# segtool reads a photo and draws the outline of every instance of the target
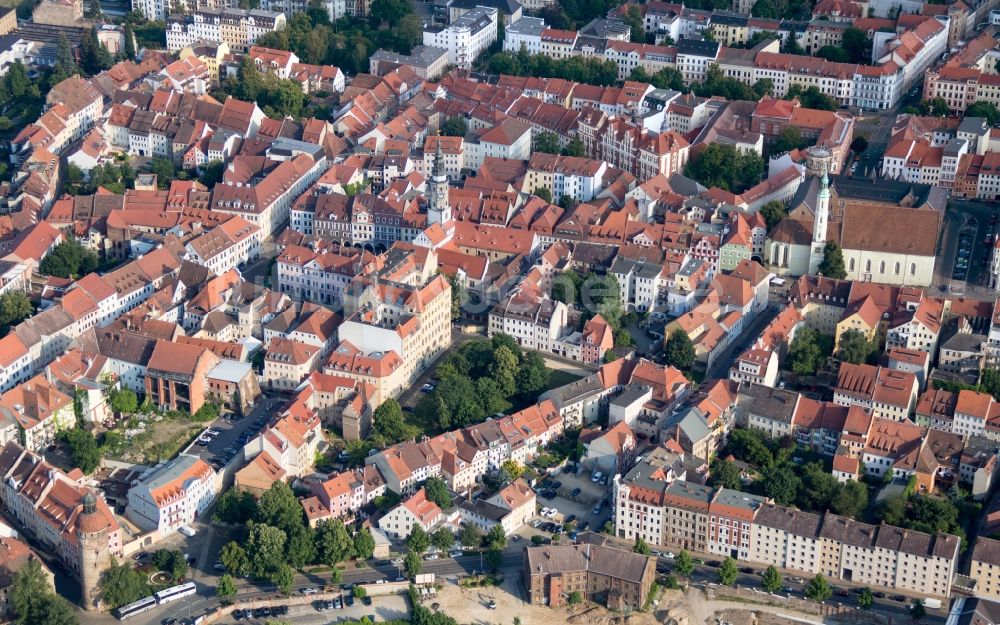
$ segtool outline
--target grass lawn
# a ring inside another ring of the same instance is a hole
[[[550,369],[550,380],[545,390],[549,390],[560,387],[580,379],[583,377],[572,373],[561,370],[554,370]]]

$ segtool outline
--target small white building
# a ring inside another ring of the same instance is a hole
[[[379,519],[379,527],[387,536],[398,539],[406,538],[411,532],[414,526],[420,526],[424,531],[428,531],[442,519],[442,510],[437,504],[427,498],[425,489],[421,488],[412,496],[395,507]]]

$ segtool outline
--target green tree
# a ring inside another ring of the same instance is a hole
[[[809,328],[802,328],[797,331],[789,347],[789,362],[791,371],[798,375],[809,375],[814,373],[819,369],[827,355],[823,350],[821,336],[816,331]]]
[[[243,524],[252,517],[256,509],[256,498],[249,492],[231,488],[224,493],[217,501],[216,508],[213,519],[221,523]]]
[[[764,590],[770,593],[776,593],[780,592],[783,586],[783,581],[780,572],[773,565],[767,567],[762,575],[762,580],[761,585]]]
[[[442,551],[448,551],[454,543],[455,539],[451,531],[447,527],[442,527],[434,531],[430,536],[430,543]]]
[[[410,551],[420,555],[424,554],[427,550],[430,543],[429,538],[423,528],[419,525],[412,525],[411,531],[406,540],[406,544]]]
[[[718,572],[719,578],[719,583],[726,586],[731,586],[735,585],[738,575],[738,570],[735,561],[732,557],[728,557],[723,560]]]
[[[506,535],[501,525],[494,525],[486,535],[485,538],[487,548],[494,551],[501,551],[506,547],[507,541]]]
[[[237,595],[237,590],[234,578],[228,574],[223,574],[218,580],[216,588],[216,595],[225,603],[229,603]]]
[[[72,76],[80,73],[80,69],[77,64],[70,43],[64,34],[60,33],[57,43],[57,49],[55,61],[52,72],[49,78],[49,84],[53,86]]]
[[[772,230],[786,215],[784,203],[774,200],[767,203],[760,208],[760,213],[764,218],[768,231]]]
[[[501,392],[508,396],[512,394],[516,389],[516,377],[519,365],[517,355],[506,346],[501,346],[493,351],[493,362],[490,368],[490,377],[496,381]]]
[[[134,36],[134,34],[131,23],[126,22],[124,29],[124,54],[126,59],[131,60],[135,59],[136,51]]]
[[[526,468],[514,459],[508,459],[502,463],[500,470],[504,475],[506,482],[511,482],[517,480],[523,473]]]
[[[849,329],[842,333],[840,337],[838,356],[841,360],[853,364],[861,364],[867,361],[870,356],[877,351],[878,345],[869,340],[863,333],[855,329]]]
[[[391,26],[395,26],[399,24],[405,16],[411,13],[412,9],[406,0],[373,0],[370,9],[373,21],[377,23],[386,22]]]
[[[1000,370],[992,368],[985,368],[981,371],[980,378],[980,387],[982,391],[991,395],[996,399],[1000,400]]]
[[[291,527],[287,533],[286,548],[286,562],[296,568],[300,568],[311,562],[315,561],[317,554],[315,538],[315,531],[310,526],[303,524]]]
[[[858,606],[862,609],[868,610],[872,607],[874,600],[873,594],[870,588],[864,586],[861,590],[857,600]]]
[[[447,136],[464,137],[468,130],[468,126],[465,120],[459,116],[449,116],[441,126],[440,130],[442,135]]]
[[[42,623],[46,625],[79,625],[79,621],[66,600],[54,593],[41,570],[41,566],[37,560],[32,559],[14,573],[9,587],[8,604],[16,625],[34,625]]]
[[[113,410],[119,414],[134,414],[138,409],[138,400],[136,395],[131,389],[120,389],[113,392],[110,397],[110,404]]]
[[[134,569],[126,563],[113,562],[110,567],[102,574],[100,584],[101,588],[102,600],[112,609],[134,602],[150,594],[146,576]]]
[[[375,435],[381,436],[388,445],[405,440],[408,436],[408,429],[403,419],[401,407],[396,399],[389,398],[377,407],[373,414],[373,430]]]
[[[918,598],[913,600],[909,610],[911,618],[914,622],[919,621],[925,617],[926,611],[923,600]]]
[[[479,547],[482,542],[483,536],[481,531],[474,525],[470,523],[465,523],[461,525],[460,537],[460,541],[463,547],[470,548]]]
[[[284,562],[286,535],[281,529],[265,524],[254,524],[250,527],[246,551],[254,556],[250,561],[250,574],[257,579],[269,579],[273,582],[277,583],[273,576],[281,567],[286,566]]]
[[[815,56],[822,58],[830,62],[843,63],[849,62],[849,55],[844,49],[838,46],[830,45],[824,45],[816,51]]]
[[[846,53],[849,63],[871,64],[872,46],[872,40],[868,38],[867,33],[861,29],[851,26],[842,33],[842,38],[841,47]]]
[[[856,153],[861,153],[866,151],[868,147],[868,140],[864,136],[860,135],[855,137],[850,146],[850,149]]]
[[[684,370],[688,370],[693,366],[696,356],[694,347],[687,333],[678,327],[672,331],[664,345],[663,355],[665,363],[678,369]]]
[[[34,311],[30,301],[24,293],[19,291],[9,291],[0,296],[0,325],[7,326],[12,326],[31,316]]]
[[[536,196],[544,200],[545,202],[550,203],[552,202],[552,196],[550,191],[548,188],[539,186],[535,188],[532,193]]]
[[[645,43],[645,32],[643,19],[641,11],[638,5],[634,4],[629,4],[624,16],[624,21],[630,28],[630,38],[632,42],[641,43]]]
[[[739,153],[733,145],[714,143],[709,145],[696,156],[690,159],[685,167],[685,175],[708,187],[716,187],[735,193],[739,193],[759,183],[764,173],[764,164],[762,158],[755,152]],[[752,92],[738,99],[757,99]]]
[[[734,462],[716,457],[712,462],[710,467],[708,484],[712,486],[738,490],[741,485],[740,470]]]
[[[886,498],[879,502],[875,511],[875,516],[889,525],[903,526],[906,521],[907,509],[907,500],[905,496],[901,495],[894,495]]]
[[[317,555],[319,561],[332,566],[350,557],[354,551],[354,543],[343,522],[339,519],[322,520],[317,524],[315,536]]]
[[[340,568],[333,567],[331,574],[331,585],[340,585],[343,581],[343,572]]]
[[[797,127],[789,126],[783,130],[770,146],[770,154],[775,155],[800,149],[807,146],[810,142],[803,138],[801,132]],[[779,202],[775,201],[773,203],[782,204]],[[781,205],[782,210],[784,205]]]
[[[422,568],[422,562],[421,555],[414,550],[410,550],[406,555],[404,559],[404,567],[407,577],[413,579],[419,574]]]
[[[102,456],[93,433],[83,428],[73,428],[62,433],[63,440],[70,446],[70,455],[74,466],[78,467],[84,474],[92,474],[101,464]]]
[[[635,553],[643,555],[651,555],[651,550],[647,543],[641,536],[637,536],[632,551]]]
[[[277,586],[280,592],[286,595],[291,594],[295,579],[295,573],[293,568],[287,564],[281,563],[270,573],[268,579]]]
[[[367,590],[362,586],[355,586],[352,591],[352,594],[357,598],[363,598],[367,596]]]
[[[822,574],[818,574],[810,580],[804,592],[808,598],[821,604],[832,596],[832,590],[826,578]]]
[[[70,239],[60,243],[43,258],[39,266],[39,271],[46,275],[67,278],[86,274],[96,270],[98,263],[96,255],[91,251],[86,249],[75,240]]]
[[[824,247],[824,257],[820,265],[818,270],[821,275],[831,278],[839,279],[843,279],[847,277],[842,251],[838,243],[832,240],[828,240]]]
[[[801,484],[801,480],[792,469],[782,466],[764,468],[760,482],[762,491],[780,505],[790,505],[796,501]]]
[[[945,117],[949,114],[949,109],[946,101],[943,98],[937,97],[930,100],[921,101],[919,108],[923,114],[938,117]]]
[[[692,558],[686,550],[681,550],[674,559],[674,573],[683,578],[689,578],[692,574],[694,570],[694,563]]]
[[[290,528],[304,524],[304,513],[302,507],[292,489],[286,482],[278,480],[266,491],[262,494],[258,502],[255,520],[258,523],[272,526],[283,530],[286,534]]]
[[[424,484],[424,488],[427,498],[443,509],[448,508],[452,505],[452,498],[445,482],[440,478],[433,477],[427,479]]]
[[[353,539],[353,550],[356,558],[364,560],[370,559],[373,555],[375,547],[375,543],[369,528],[363,527],[356,532]]]
[[[245,577],[251,573],[250,562],[246,552],[240,544],[234,541],[231,541],[222,547],[219,558],[227,572],[236,577]]]
[[[558,136],[552,132],[540,132],[534,139],[533,151],[559,155],[560,151]]]
[[[567,604],[571,606],[579,604],[584,600],[583,594],[579,591],[573,591],[567,598]]]
[[[775,19],[781,17],[781,15],[773,0],[757,0],[753,5],[751,9],[751,15],[754,17]]]
[[[157,176],[157,184],[160,189],[167,189],[176,176],[176,168],[172,160],[165,157],[157,156],[152,159],[150,163],[150,171]]]
[[[548,388],[551,372],[540,355],[536,352],[522,354],[516,378],[516,386],[520,396],[528,398],[535,397]]]
[[[567,146],[560,151],[563,156],[580,157],[585,157],[585,149],[582,140],[578,137],[573,137],[567,145]]]
[[[964,117],[980,117],[985,118],[988,124],[992,126],[1000,122],[1000,110],[993,103],[982,101],[977,101],[967,107],[965,113]]]

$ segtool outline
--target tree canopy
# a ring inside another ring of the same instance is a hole
[[[710,188],[717,187],[738,194],[759,183],[764,173],[764,163],[760,155],[755,152],[740,153],[732,144],[711,143],[698,154],[690,159],[685,168],[685,175]]]
[[[85,248],[73,238],[60,243],[43,258],[39,266],[39,271],[46,275],[66,278],[83,276],[94,271],[98,268],[98,259],[95,253]]]
[[[844,262],[842,249],[834,240],[828,240],[824,247],[824,257],[818,268],[819,273],[827,277],[838,279],[845,279],[847,274]]]
[[[690,370],[694,363],[696,358],[695,350],[692,342],[688,335],[684,330],[678,328],[672,331],[664,345],[663,351],[665,363],[683,371]]]
[[[13,621],[19,625],[36,625],[42,623],[46,625],[79,625],[79,620],[67,601],[55,593],[42,571],[41,566],[37,560],[32,559],[15,572],[9,588],[9,607]]]

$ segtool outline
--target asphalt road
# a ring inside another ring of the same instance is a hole
[[[162,606],[132,618],[128,622],[137,625],[157,625],[167,618],[185,619],[198,616],[220,604],[215,595],[214,582],[210,584],[196,582],[198,586],[196,595]],[[446,558],[423,562],[422,573],[433,573],[440,578],[454,579],[482,569],[481,557],[473,555],[456,558]],[[346,568],[343,573],[343,583],[375,583],[378,579],[393,580],[401,573],[396,565],[379,567]],[[274,598],[283,598],[273,584],[257,584],[239,579],[236,600],[244,600]],[[499,572],[504,575],[518,574],[522,569],[524,555],[522,542],[508,547],[504,552]],[[321,586],[330,582],[330,574],[297,574],[293,588],[296,594],[301,588]],[[102,625],[119,622],[109,614],[96,614],[79,612],[82,625]]]
[[[774,318],[780,310],[780,305],[769,298],[767,306],[762,309],[736,340],[727,348],[722,355],[716,358],[711,369],[707,371],[704,379],[728,378],[730,368],[735,359],[755,341],[764,329]]]
[[[903,602],[890,599],[897,593],[884,591],[886,596],[882,598],[875,597],[872,610],[895,617],[903,616],[909,618],[909,609],[912,599],[908,597]],[[857,602],[859,594],[853,590],[862,586],[837,580],[830,582],[835,594],[826,603],[859,607]],[[741,571],[736,582],[737,587],[760,588],[762,567],[750,567],[746,563],[738,562],[738,566],[742,569],[755,568],[752,574]],[[718,569],[707,564],[697,565],[691,579],[691,583],[718,583]],[[784,576],[783,583],[788,590],[783,594],[799,598],[805,598],[805,588],[809,581],[807,577],[797,578],[790,576]],[[943,622],[948,610],[943,607],[938,610],[927,610],[927,616],[923,622]],[[672,572],[674,560],[660,557],[657,564],[657,573],[664,574]],[[837,593],[846,590],[846,596]],[[879,592],[879,589],[873,588],[873,592]]]

